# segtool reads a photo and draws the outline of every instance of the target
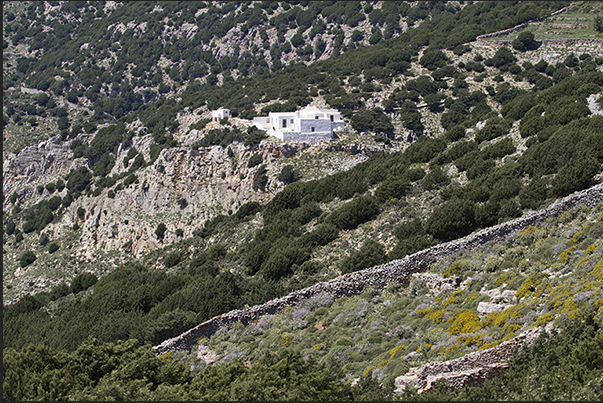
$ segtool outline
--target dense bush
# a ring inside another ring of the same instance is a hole
[[[19,257],[19,261],[20,267],[25,267],[31,264],[37,260],[37,258],[34,252],[30,250],[23,252]]]
[[[344,258],[341,264],[341,273],[348,273],[359,270],[378,265],[385,262],[387,259],[384,246],[380,242],[370,239],[365,241],[360,249],[351,253],[348,257]]]
[[[71,282],[69,288],[69,292],[74,294],[82,291],[86,290],[95,284],[98,280],[94,274],[90,273],[82,273],[75,276]]]
[[[162,240],[164,239],[165,233],[167,229],[166,225],[163,223],[159,223],[157,227],[156,228],[155,232],[157,239]]]
[[[535,39],[534,34],[530,31],[523,31],[518,34],[517,38],[512,41],[513,48],[519,51],[524,51],[533,50],[538,48],[539,44]]]
[[[594,184],[593,176],[601,171],[601,164],[594,158],[588,158],[577,160],[573,159],[561,168],[553,180],[551,185],[551,189],[554,195],[560,197],[565,196],[575,191],[586,189]]]
[[[254,174],[252,186],[254,190],[265,190],[265,188],[268,182],[267,169],[265,165],[260,165]]]
[[[344,204],[334,211],[326,218],[326,222],[334,224],[337,228],[347,230],[356,228],[359,225],[375,218],[379,214],[380,210],[379,204],[377,200],[374,196],[360,196],[355,198],[351,201]]]
[[[51,242],[48,246],[48,250],[49,254],[51,254],[57,251],[60,247],[56,242]]]
[[[258,165],[262,163],[263,159],[261,154],[254,154],[249,158],[247,166],[249,168],[251,168]]]
[[[277,179],[281,181],[286,184],[289,184],[299,180],[301,178],[299,172],[296,171],[292,165],[285,165],[277,177]]]
[[[436,208],[426,222],[425,227],[426,232],[441,240],[451,240],[471,233],[476,227],[474,208],[473,203],[467,200],[455,198]]]
[[[375,108],[371,109],[363,109],[355,113],[352,117],[351,124],[354,129],[359,132],[369,131],[371,132],[384,134],[389,136],[393,134],[393,130],[394,128],[389,117],[379,108]]]

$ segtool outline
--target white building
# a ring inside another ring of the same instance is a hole
[[[315,142],[327,140],[333,138],[333,131],[346,125],[342,119],[339,111],[332,109],[322,110],[313,106],[308,106],[301,110],[293,112],[270,112],[268,117],[258,117],[254,118],[254,123],[256,127],[266,131],[269,135],[274,136],[284,141],[298,141]]]
[[[220,108],[218,110],[212,111],[212,121],[219,121],[223,119],[224,118],[229,118],[230,116],[230,109]]]

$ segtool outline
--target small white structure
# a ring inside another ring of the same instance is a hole
[[[230,109],[220,108],[218,110],[212,111],[212,121],[219,121],[223,119],[224,118],[229,118],[230,116]]]
[[[296,141],[315,142],[327,140],[333,138],[333,131],[346,125],[342,119],[341,114],[337,110],[331,109],[322,110],[313,106],[308,106],[301,110],[293,112],[270,112],[268,117],[254,117],[254,125],[259,128],[266,131],[270,135],[278,138],[284,141]]]

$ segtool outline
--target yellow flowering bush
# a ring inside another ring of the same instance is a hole
[[[567,264],[572,253],[576,251],[576,246],[571,246],[562,252],[559,257],[559,261],[560,261],[565,264]]]
[[[479,331],[483,326],[477,314],[472,311],[465,311],[448,320],[452,322],[448,329],[448,332],[453,335],[459,334],[472,333]]]
[[[543,281],[545,279],[545,275],[539,272],[535,272],[530,274],[524,281],[520,287],[515,294],[516,298],[519,300],[530,293],[533,293],[536,289]]]
[[[285,347],[289,345],[292,341],[292,336],[288,334],[284,335],[283,335],[280,340],[280,345]]]
[[[591,255],[594,251],[598,245],[594,244],[590,244],[584,252],[584,254]]]
[[[461,261],[457,261],[450,265],[444,272],[442,276],[446,278],[451,276],[452,275],[460,275],[462,272],[462,263]]]
[[[484,342],[484,338],[482,334],[477,334],[473,335],[464,337],[463,336],[459,337],[459,341],[463,342],[464,343],[468,346],[477,345],[482,345]]]
[[[432,322],[437,324],[441,322],[446,311],[446,309],[443,309],[439,310],[435,310],[426,315],[425,317],[432,321]]]
[[[406,347],[402,345],[398,345],[390,350],[389,355],[390,355],[390,359],[393,359],[398,351],[402,349],[403,351],[405,348]]]
[[[535,321],[535,325],[539,327],[542,326],[543,326],[552,321],[555,317],[555,316],[552,312],[548,312],[538,317],[539,318]]]
[[[589,275],[593,276],[597,279],[601,281],[603,281],[603,260],[599,261],[593,270],[589,272]]]

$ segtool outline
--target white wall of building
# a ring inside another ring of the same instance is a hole
[[[220,108],[220,109],[213,111],[212,112],[212,120],[217,121],[218,121],[224,118],[229,118],[230,116],[230,110],[228,109]]]
[[[285,141],[308,141],[312,142],[328,140],[333,137],[333,130],[344,127],[345,123],[342,119],[340,113],[336,110],[331,109],[327,110],[321,110],[313,106],[309,106],[299,111],[293,112],[271,112],[268,117],[258,117],[254,118],[254,122],[255,126],[266,131],[270,135]]]

